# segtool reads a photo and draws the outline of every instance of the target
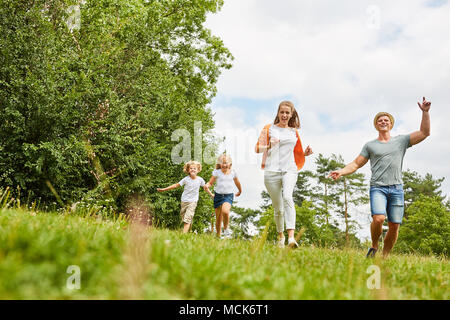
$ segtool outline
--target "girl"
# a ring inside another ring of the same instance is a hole
[[[271,199],[274,210],[274,217],[278,234],[278,247],[284,247],[285,243],[284,229],[285,223],[288,235],[288,245],[291,247],[297,247],[298,245],[294,237],[296,213],[292,195],[298,176],[298,172],[303,166],[305,161],[305,157],[313,153],[309,146],[303,151],[299,134],[297,130],[300,126],[299,118],[293,103],[289,101],[282,101],[279,105],[276,117],[273,123],[265,126],[261,134],[255,147],[255,152],[259,153],[263,152],[262,164],[261,166],[264,170],[264,182]]]
[[[207,189],[216,182],[218,182],[214,190],[214,205],[216,216],[216,228],[217,236],[221,238],[221,230],[222,220],[224,229],[223,234],[224,238],[231,238],[231,232],[228,227],[229,223],[229,214],[234,197],[233,193],[234,185],[238,188],[238,192],[234,196],[239,197],[242,191],[240,182],[235,172],[232,168],[232,160],[230,156],[225,154],[220,155],[218,158],[216,164],[216,170],[213,171],[211,179],[206,185]]]
[[[181,198],[181,207],[180,214],[184,223],[183,233],[189,232],[193,219],[199,196],[199,188],[203,187],[206,192],[212,197],[214,196],[209,189],[205,184],[205,182],[202,178],[196,175],[203,169],[200,163],[196,161],[189,161],[184,165],[183,170],[188,175],[179,182],[168,187],[164,188],[157,188],[157,192],[161,192],[173,189],[184,185],[184,189]]]

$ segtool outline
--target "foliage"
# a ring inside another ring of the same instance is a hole
[[[443,205],[439,197],[430,197],[423,195],[417,198],[407,209],[408,216],[404,221],[399,233],[398,241],[395,248],[402,252],[416,252],[424,254],[432,254],[448,256],[450,251],[450,210]]]
[[[346,245],[345,237],[345,233],[341,231],[335,226],[328,224],[322,215],[318,213],[312,203],[308,201],[304,201],[301,207],[295,205],[296,213],[296,224],[295,228],[296,232],[303,232],[299,242],[305,245],[310,245],[322,247],[342,247]],[[263,211],[260,218],[257,222],[257,226],[261,230],[268,226],[268,233],[267,240],[270,242],[275,242],[277,238],[277,232],[273,216],[274,212],[271,206],[267,210]],[[360,247],[360,241],[352,234],[350,246]]]
[[[440,201],[444,201],[445,197],[446,196],[442,196],[442,192],[440,189],[444,178],[434,179],[431,173],[426,173],[424,177],[423,177],[416,172],[409,170],[403,172],[403,177],[405,196],[405,206],[407,207],[418,199],[421,195],[432,197],[438,197]]]
[[[163,0],[159,1],[125,0],[75,1],[66,0],[44,1],[25,1],[5,0],[0,3],[0,31],[2,38],[0,49],[0,149],[0,186],[20,187],[23,193],[46,204],[54,202],[56,197],[66,204],[90,198],[96,200],[112,199],[114,209],[122,210],[131,194],[144,194],[152,205],[157,223],[170,227],[178,226],[179,192],[174,192],[175,199],[155,193],[156,187],[180,181],[183,176],[182,165],[171,163],[171,150],[174,145],[170,135],[177,129],[185,129],[194,136],[194,121],[200,121],[204,134],[213,128],[212,114],[208,106],[216,92],[215,84],[222,69],[229,68],[232,57],[220,39],[203,26],[207,14],[217,12],[223,4],[222,0]],[[80,27],[68,29],[68,22],[71,18],[69,9],[73,4],[80,7]],[[199,205],[198,216],[206,216],[206,207]],[[202,139],[203,150],[213,141]],[[205,164],[203,172],[208,173],[213,168]]]
[[[248,208],[244,208],[236,206],[232,206],[232,214],[230,217],[230,222],[232,231],[235,238],[248,239],[252,238],[254,235],[253,233],[255,228],[256,222],[262,211]]]
[[[315,160],[316,166],[315,171],[300,171],[299,176],[293,194],[294,202],[298,206],[297,215],[298,226],[296,226],[297,232],[299,227],[306,227],[305,236],[305,242],[321,246],[360,246],[360,242],[354,234],[355,224],[349,211],[349,205],[360,205],[368,202],[367,193],[367,188],[364,183],[364,174],[356,173],[343,177],[339,180],[335,181],[327,177],[330,172],[344,166],[343,156],[332,154],[329,158],[320,153]],[[274,211],[267,211],[270,207],[270,195],[264,190],[261,195],[263,202],[261,209],[266,212],[266,216],[261,220],[260,227],[263,227],[268,220],[266,219],[269,212]],[[338,220],[344,217],[345,225],[345,233],[342,233],[337,226]],[[269,229],[269,239],[274,238],[274,226]]]

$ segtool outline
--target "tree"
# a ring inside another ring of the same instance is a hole
[[[360,173],[355,173],[345,176],[340,179],[335,181],[328,177],[329,172],[345,166],[343,156],[333,154],[328,158],[320,154],[316,159],[317,168],[315,176],[319,184],[316,188],[317,192],[313,198],[317,200],[316,205],[319,211],[325,215],[327,224],[330,224],[329,217],[332,211],[343,215],[345,226],[345,241],[346,245],[350,245],[350,241],[352,225],[351,216],[349,211],[350,205],[356,206],[369,202],[367,194],[368,189],[365,185],[364,180],[364,174]]]
[[[313,172],[308,170],[304,170],[299,172],[298,177],[295,188],[294,187],[293,195],[294,203],[301,207],[303,202],[303,201],[311,199],[312,191],[313,193],[310,181],[314,176]]]
[[[417,172],[409,170],[403,172],[403,177],[405,197],[405,206],[407,207],[414,202],[418,198],[423,195],[431,197],[438,197],[442,203],[447,196],[442,196],[441,185],[445,178],[434,179],[431,173],[425,173],[425,177],[420,176]]]
[[[401,228],[396,246],[396,249],[402,252],[418,252],[424,254],[432,254],[448,256],[450,249],[450,210],[444,206],[439,197],[431,197],[423,195],[417,198],[407,209],[408,213],[408,217],[404,219],[404,222]]]
[[[351,216],[349,210],[349,206],[352,205],[356,206],[368,203],[369,199],[367,195],[368,191],[368,188],[365,183],[365,175],[362,173],[354,173],[342,177],[337,181],[336,188],[336,193],[341,198],[340,205],[341,210],[337,210],[344,216],[345,228],[345,240],[347,246],[350,242]],[[337,156],[333,154],[332,158],[337,164],[338,168],[343,168],[345,165],[343,157],[341,155]]]
[[[233,206],[232,211],[233,215],[230,218],[230,224],[231,224],[234,236],[238,238],[248,239],[252,238],[252,229],[256,227],[256,221],[259,217],[261,215],[261,211],[248,208],[242,208],[237,206]]]
[[[318,185],[312,189],[314,190],[311,196],[317,209],[325,218],[327,224],[331,224],[329,220],[332,211],[336,211],[339,206],[339,197],[335,190],[337,182],[332,179],[327,177],[328,173],[339,168],[340,164],[337,157],[333,154],[330,158],[328,158],[319,153],[315,160],[316,166],[316,172],[313,176],[317,179]]]
[[[295,204],[301,207],[304,200],[309,200],[313,194],[312,188],[310,182],[310,178],[314,177],[314,173],[310,171],[306,170],[299,172],[297,181],[293,191],[293,199]],[[261,197],[263,201],[261,208],[263,210],[267,209],[271,204],[270,195],[264,189],[261,193]]]
[[[100,0],[96,1],[46,0],[25,1],[5,0],[0,3],[0,31],[2,35],[0,50],[0,148],[2,155],[0,162],[0,186],[20,186],[22,192],[47,203],[54,201],[55,195],[47,185],[51,184],[64,204],[79,201],[111,201],[120,211],[131,194],[143,194],[151,204],[154,217],[161,226],[178,227],[180,189],[169,196],[156,194],[156,187],[181,180],[184,175],[181,169],[183,164],[172,162],[171,151],[174,146],[171,136],[176,129],[185,129],[194,137],[194,122],[199,120],[205,133],[214,127],[211,111],[208,106],[216,92],[215,84],[222,69],[230,68],[232,57],[219,38],[215,37],[203,25],[208,13],[216,13],[223,4],[223,0],[167,0],[155,1],[133,0]],[[80,28],[68,28],[71,5],[80,6]],[[206,208],[199,203],[198,217],[207,215]],[[210,174],[213,165],[205,164],[202,174]],[[203,151],[210,142],[206,139],[202,141]],[[203,193],[200,202],[205,200]]]
[[[300,239],[300,242],[306,245],[311,245],[323,247],[343,247],[346,243],[345,238],[345,234],[336,227],[327,223],[326,222],[324,216],[320,214],[312,203],[308,201],[304,201],[301,207],[295,205],[296,213],[296,223],[295,230],[303,233]],[[273,217],[274,212],[272,207],[270,207],[261,213],[261,217],[256,224],[261,232],[267,225],[268,227],[267,241],[272,242],[277,240],[277,232]],[[350,243],[356,247],[360,247],[360,242],[355,235],[350,234]]]

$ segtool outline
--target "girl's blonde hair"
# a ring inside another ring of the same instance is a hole
[[[198,172],[198,173],[201,172],[202,168],[202,166],[200,162],[194,161],[190,161],[188,162],[184,165],[183,170],[185,173],[189,174],[189,170],[190,166],[195,165],[193,166],[197,166]]]
[[[217,158],[216,165],[216,169],[221,169],[221,165],[223,162],[223,161],[225,157],[225,162],[230,164],[230,169],[232,165],[232,161],[231,156],[230,156],[227,154],[222,154]]]
[[[276,124],[280,122],[279,116],[278,116],[280,109],[282,106],[286,106],[290,107],[292,116],[291,117],[288,123],[288,126],[292,128],[300,128],[300,122],[299,117],[294,105],[291,101],[282,101],[279,105],[276,117],[274,121],[274,124]]]

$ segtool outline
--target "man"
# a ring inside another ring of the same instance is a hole
[[[422,111],[422,118],[419,130],[407,135],[399,135],[392,138],[390,132],[394,124],[394,120],[393,116],[386,112],[381,112],[376,115],[374,119],[374,125],[379,134],[377,139],[371,141],[365,144],[362,150],[356,159],[341,169],[331,172],[328,176],[335,180],[343,176],[353,173],[364,165],[370,160],[372,174],[370,184],[370,201],[372,218],[371,231],[372,246],[367,253],[366,257],[373,257],[378,249],[378,241],[382,232],[383,223],[387,214],[388,222],[388,231],[384,240],[383,257],[387,257],[396,242],[398,235],[399,227],[402,222],[404,210],[404,196],[402,176],[402,167],[403,159],[406,149],[422,141],[430,135],[430,119],[429,112],[431,103],[423,97],[422,103],[418,102],[419,107]]]

